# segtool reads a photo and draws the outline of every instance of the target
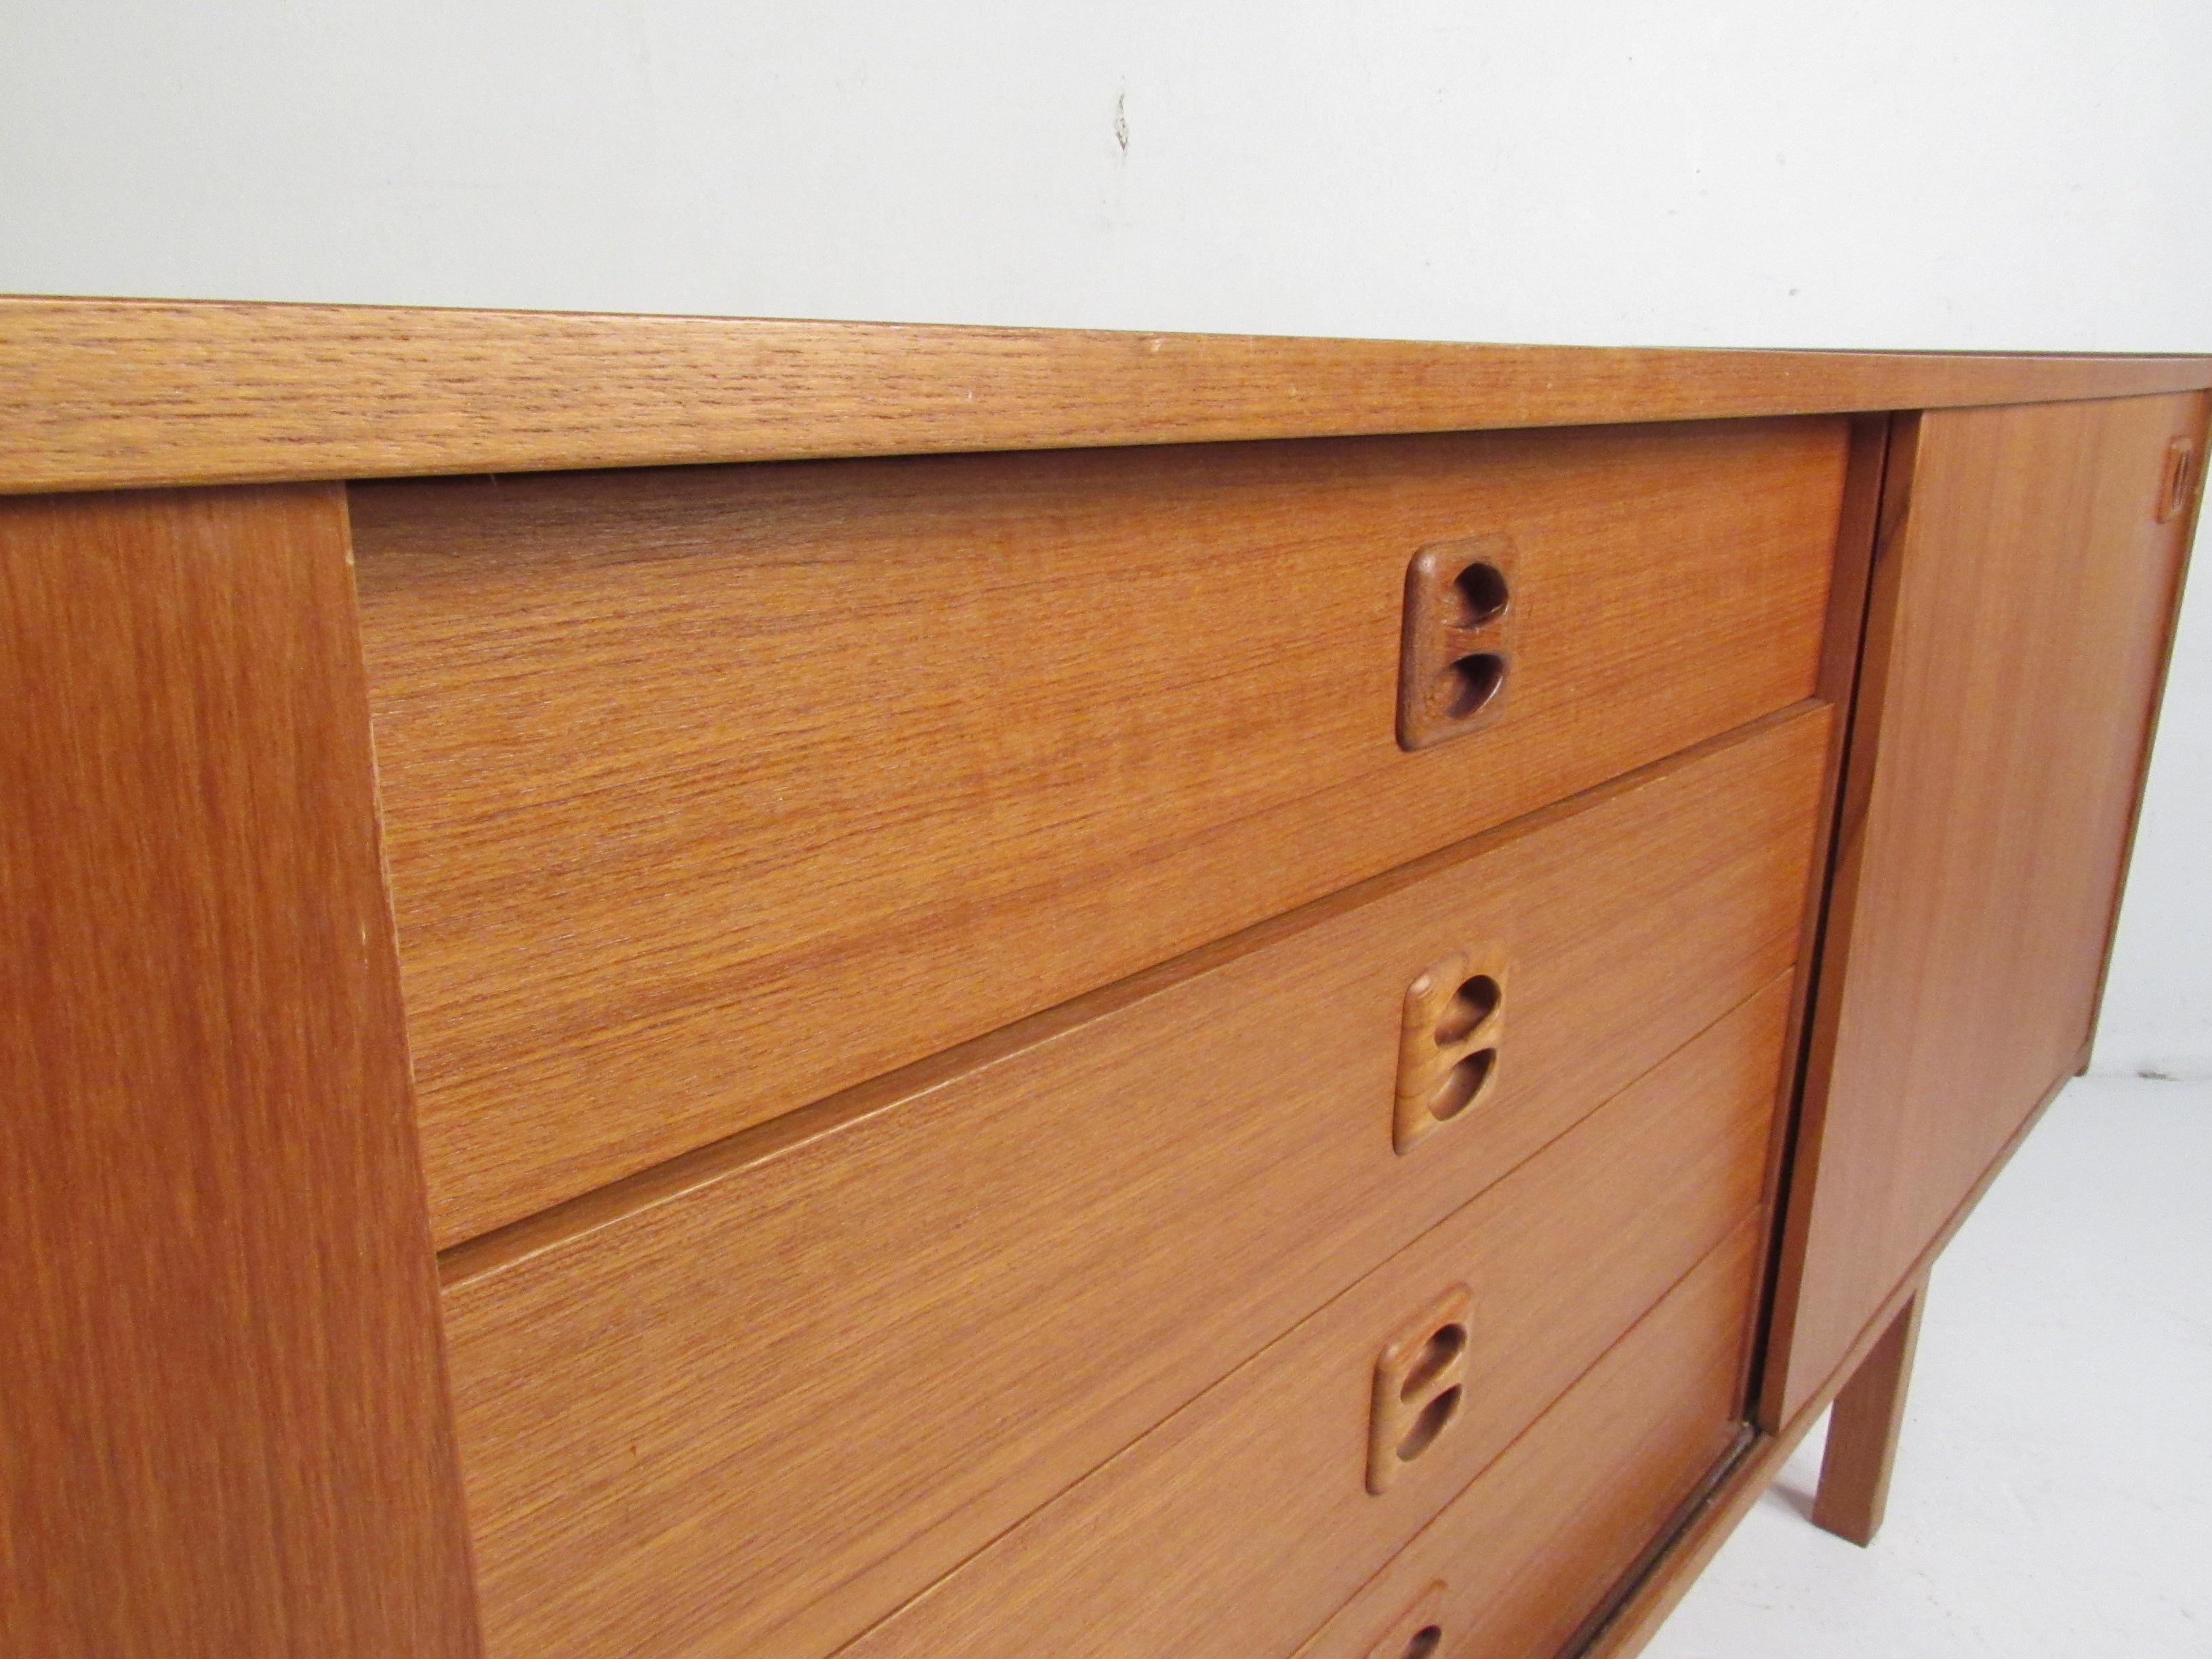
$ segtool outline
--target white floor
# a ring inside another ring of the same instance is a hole
[[[1775,1488],[1754,1509],[1647,1652],[1651,1659],[2147,1659],[2212,1656],[2212,1085],[2090,1078],[2069,1086],[1936,1268],[1885,1530],[1866,1552],[1814,1529],[1805,1517],[1818,1468],[1821,1431],[1815,1429]]]

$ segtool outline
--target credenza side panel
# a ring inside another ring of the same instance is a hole
[[[2192,501],[2167,502],[2172,445],[2203,443],[2205,400],[2195,395],[1947,411],[1900,418],[1891,458],[1850,748],[1760,1417],[1770,1428],[1785,1423],[1820,1389],[1889,1295],[1952,1223],[2035,1111],[2081,1063],[2093,1024],[2188,538]]]
[[[17,1659],[271,1659],[296,1655],[464,1659],[477,1651],[474,1599],[439,1340],[438,1309],[387,902],[380,865],[368,720],[342,489],[311,487],[23,499],[0,504],[0,1650]]]

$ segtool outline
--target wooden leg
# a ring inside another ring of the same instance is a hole
[[[1813,1515],[1814,1524],[1862,1547],[1871,1544],[1883,1518],[1926,1292],[1924,1282],[1900,1310],[1836,1399],[1830,1422]]]

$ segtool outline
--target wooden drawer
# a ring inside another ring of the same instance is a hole
[[[1455,1497],[1684,1275],[1758,1214],[1789,1004],[1788,981],[1779,981],[1542,1153],[1419,1239],[1122,1453],[846,1649],[843,1659],[1023,1659],[1048,1650],[1061,1659],[1121,1659],[1133,1650],[1186,1659],[1245,1659],[1290,1651]],[[1379,1352],[1426,1329],[1440,1297],[1457,1286],[1468,1300],[1457,1412],[1379,1495],[1365,1480]],[[1753,1302],[1749,1274],[1740,1273],[1736,1316],[1713,1358],[1736,1370]]]
[[[982,1547],[1788,970],[1796,948],[1830,715],[1814,705],[1425,860],[911,1073],[450,1255],[445,1311],[490,1648],[509,1655],[828,1652]],[[1407,986],[1433,963],[1470,946],[1506,952],[1504,1030],[1493,1083],[1475,1108],[1401,1155],[1393,1151],[1392,1109]]]
[[[1298,1650],[1295,1659],[1534,1659],[1561,1653],[1743,1439],[1742,1355],[1766,1234],[1753,1218],[1723,1243]],[[1437,1638],[1425,1649],[1415,1639],[1432,1627]]]
[[[384,817],[435,1236],[449,1245],[964,1041],[1782,708],[1813,691],[1844,470],[1846,423],[1826,419],[357,485],[350,496]],[[1401,617],[1409,561],[1425,545],[1497,537],[1510,564],[1510,665],[1502,716],[1482,732],[1410,754],[1395,738]]]

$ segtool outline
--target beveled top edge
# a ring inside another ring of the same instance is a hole
[[[2212,387],[2212,358],[2198,356],[1561,347],[583,313],[0,296],[0,493],[335,479],[1398,433],[1942,407],[2144,395]]]

